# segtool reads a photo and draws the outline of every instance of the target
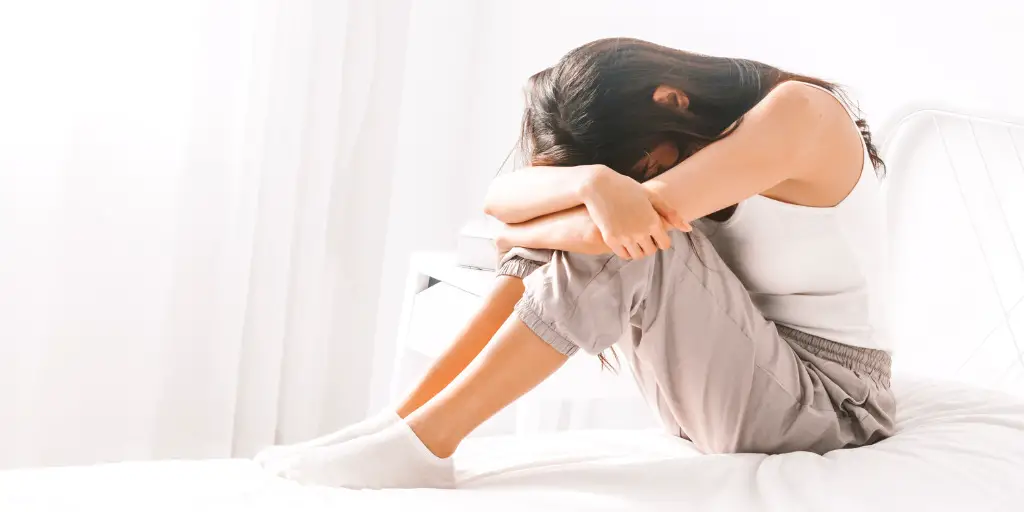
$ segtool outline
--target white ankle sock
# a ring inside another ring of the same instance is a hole
[[[405,422],[401,421],[380,432],[343,443],[307,451],[282,472],[284,477],[303,483],[360,489],[405,488],[454,488],[454,472],[451,458],[442,459],[434,455],[420,440]]]
[[[302,442],[293,444],[267,447],[262,450],[254,457],[255,461],[265,468],[275,473],[279,473],[286,468],[293,459],[303,453],[313,449],[342,443],[363,436],[376,433],[402,420],[394,410],[385,410],[373,416],[329,434]]]

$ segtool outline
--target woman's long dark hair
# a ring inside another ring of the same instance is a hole
[[[752,60],[708,56],[674,49],[635,39],[614,38],[594,41],[569,52],[554,65],[532,76],[526,86],[526,107],[523,115],[520,151],[530,165],[567,166],[590,164],[603,164],[638,181],[650,178],[643,169],[635,169],[635,164],[662,142],[673,142],[678,149],[680,162],[709,144],[729,135],[742,122],[742,117],[775,87],[786,81],[799,81],[819,86],[837,95],[848,108],[852,106],[839,86],[821,79],[795,74]],[[683,91],[689,100],[687,108],[680,110],[662,106],[653,100],[654,91],[663,84]],[[865,120],[857,119],[857,124],[876,172],[882,175],[884,168]],[[604,368],[612,368],[605,356],[599,355]]]
[[[839,96],[847,106],[851,106],[839,86],[820,79],[791,73],[751,60],[708,56],[674,49],[631,38],[614,38],[595,41],[570,51],[553,66],[533,75],[528,81],[519,150],[531,165],[569,166],[587,164],[602,164],[639,181],[644,180],[643,171],[633,171],[634,165],[656,146],[664,142],[674,142],[682,160],[734,130],[744,115],[778,85],[787,81],[800,81],[819,86]],[[653,93],[662,84],[682,90],[689,100],[688,108],[680,110],[665,107],[653,101]],[[861,118],[857,123],[874,167],[880,174],[884,169],[865,121]]]

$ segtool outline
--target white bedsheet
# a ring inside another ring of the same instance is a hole
[[[145,510],[192,511],[199,510],[300,511],[409,510],[483,511],[504,510],[808,510],[905,511],[964,510],[977,511],[1024,510],[1024,399],[956,384],[915,380],[895,383],[900,406],[897,436],[876,445],[819,456],[811,454],[706,456],[698,454],[689,443],[653,432],[579,432],[531,438],[488,438],[467,443],[456,456],[461,481],[459,490],[356,491],[304,486],[268,475],[248,460],[136,462],[87,467],[0,471],[0,511]]]

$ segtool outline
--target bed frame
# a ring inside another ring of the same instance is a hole
[[[940,108],[905,108],[882,129],[882,155],[889,169],[884,184],[889,210],[889,234],[893,265],[891,325],[897,348],[897,371],[951,378],[1024,396],[1024,120],[960,113]]]

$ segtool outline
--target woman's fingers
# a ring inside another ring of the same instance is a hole
[[[692,226],[687,222],[680,217],[681,216],[676,215],[674,220],[672,221],[672,225],[677,229],[683,232],[692,232]]]
[[[640,248],[636,243],[628,242],[622,245],[628,255],[628,259],[638,259],[643,257],[643,254]]]
[[[669,219],[656,214],[654,224],[644,230],[628,235],[609,236],[605,237],[605,243],[616,256],[625,259],[638,259],[653,255],[658,251],[671,248],[672,242],[669,232],[674,228]]]
[[[672,226],[681,231],[688,232],[693,230],[689,223],[682,219],[678,212],[666,202],[656,195],[650,197],[652,205],[659,215],[668,221]]]
[[[605,243],[612,251],[617,257],[624,259],[632,259],[629,253],[626,249],[625,245],[615,240],[611,240],[606,238]]]
[[[692,228],[689,223],[684,220],[672,209],[667,216],[663,215],[669,222],[673,227],[683,232],[688,232],[692,230]],[[661,214],[660,210],[658,214]]]
[[[665,250],[671,248],[671,239],[667,232],[666,225],[667,221],[663,220],[661,228],[654,231],[651,236],[658,249]]]
[[[651,236],[647,236],[637,241],[637,245],[640,249],[644,257],[649,256],[656,254],[658,248]]]

